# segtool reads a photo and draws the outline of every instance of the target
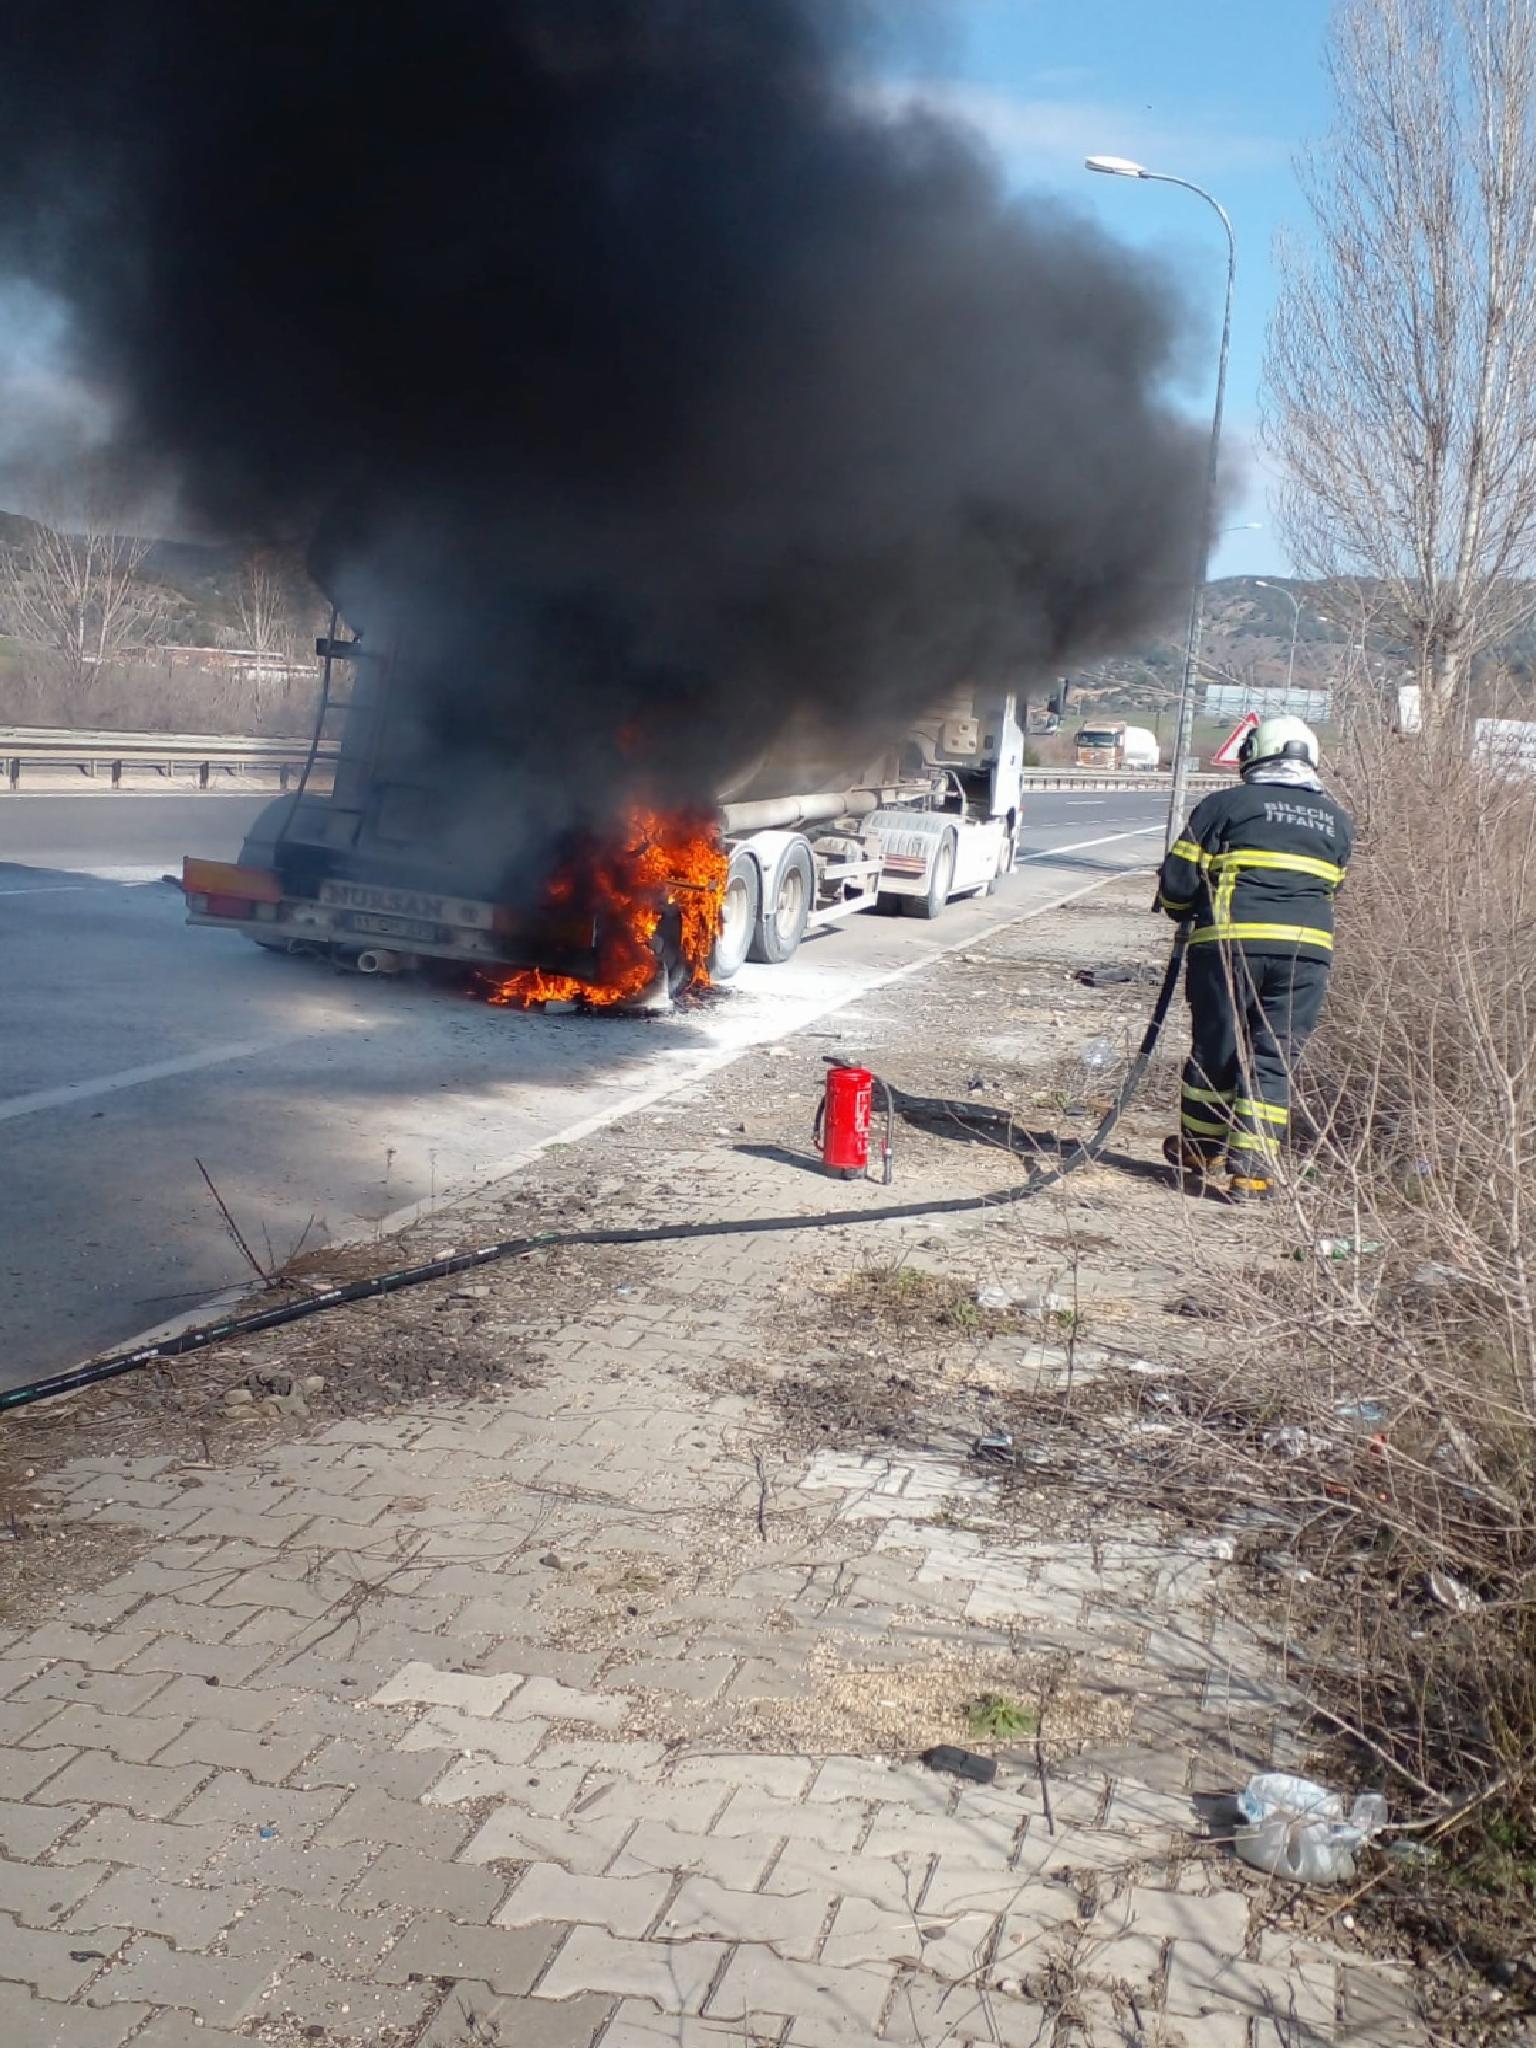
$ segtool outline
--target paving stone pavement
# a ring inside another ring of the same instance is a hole
[[[207,1459],[81,1455],[39,1478],[57,1518],[152,1536],[127,1567],[0,1644],[0,2041],[8,2048],[197,2048],[313,2041],[395,2048],[873,2048],[873,2044],[1218,2048],[1423,2041],[1403,1973],[1315,1938],[1292,1950],[1261,1884],[1197,1836],[1192,1795],[1229,1789],[1284,1730],[1286,1700],[1216,1598],[1230,1545],[1178,1539],[1149,1517],[1078,1541],[993,1527],[996,1482],[960,1451],[787,1452],[740,1381],[797,1261],[862,1257],[861,1243],[745,1238],[718,1264],[678,1246],[602,1267],[582,1307],[541,1317],[538,1382],[479,1400],[436,1397]],[[1027,1747],[985,1788],[938,1776],[910,1760],[768,1740],[842,1668],[904,1675],[916,1662],[1019,1652],[1076,1657],[1118,1705],[1115,1738],[1039,1772]],[[731,1153],[692,1194],[701,1211],[779,1212],[785,1195],[773,1162]],[[525,1282],[493,1271],[475,1310],[527,1337]]]

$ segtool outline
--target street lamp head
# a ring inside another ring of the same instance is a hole
[[[1085,158],[1085,167],[1092,172],[1138,179],[1147,179],[1151,174],[1144,166],[1130,159],[1113,155],[1096,155]]]

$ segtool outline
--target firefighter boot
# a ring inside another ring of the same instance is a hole
[[[1163,1151],[1164,1160],[1177,1171],[1182,1182],[1199,1187],[1219,1173],[1222,1167],[1223,1149],[1220,1145],[1208,1146],[1195,1139],[1175,1133],[1164,1140]]]
[[[1275,1183],[1266,1176],[1245,1172],[1232,1174],[1227,1191],[1227,1199],[1234,1203],[1262,1201],[1272,1198],[1275,1192]]]

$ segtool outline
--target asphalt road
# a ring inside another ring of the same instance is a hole
[[[231,858],[262,799],[222,796],[0,797],[0,1385],[60,1369],[186,1312],[245,1276],[197,1169],[201,1160],[264,1261],[279,1262],[299,1244],[364,1236],[428,1202],[511,1169],[539,1150],[670,1093],[752,1045],[773,1041],[1009,918],[1068,898],[1109,873],[1148,863],[1157,849],[1164,797],[1046,793],[1029,800],[1018,868],[991,899],[954,904],[937,923],[860,916],[808,941],[790,964],[748,968],[709,1006],[660,1020],[523,1015],[399,980],[361,979],[263,952],[237,936],[186,927],[179,894],[159,880],[188,852]]]

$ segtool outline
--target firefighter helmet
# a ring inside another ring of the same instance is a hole
[[[1277,716],[1262,720],[1243,740],[1238,755],[1243,770],[1278,760],[1301,760],[1316,769],[1320,754],[1319,743],[1313,730],[1301,719],[1291,716]]]

